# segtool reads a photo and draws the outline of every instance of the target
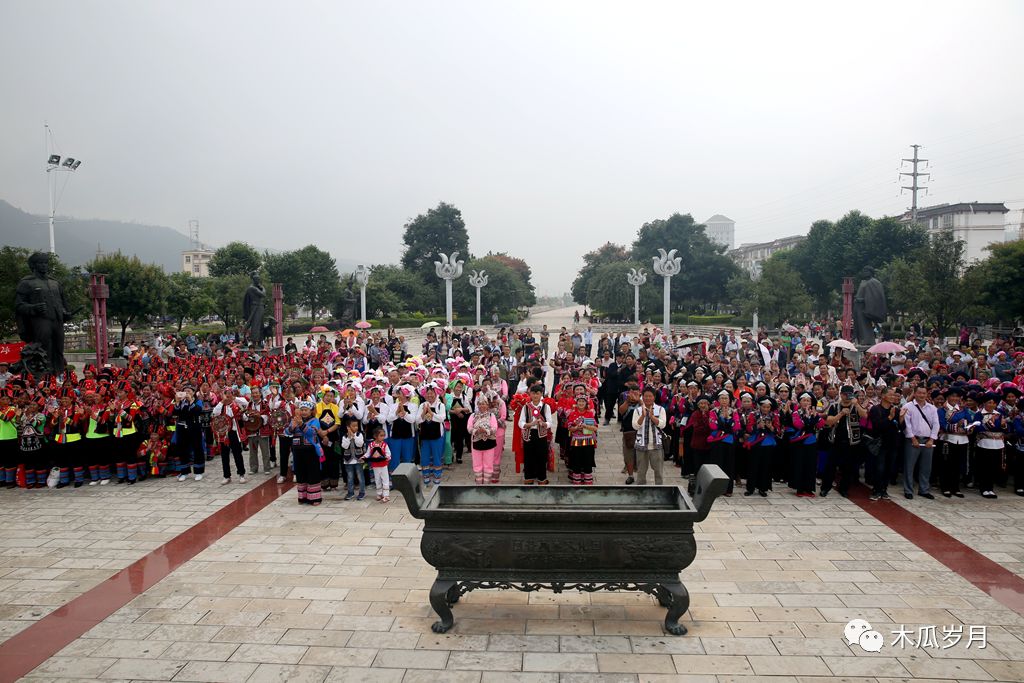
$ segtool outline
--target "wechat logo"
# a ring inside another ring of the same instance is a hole
[[[857,645],[867,652],[880,652],[884,641],[881,633],[872,629],[871,625],[866,620],[860,619],[853,619],[844,627],[844,636],[849,645],[853,646]]]

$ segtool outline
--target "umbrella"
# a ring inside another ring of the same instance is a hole
[[[847,340],[843,339],[837,339],[829,342],[827,346],[837,348],[853,351],[855,352],[858,351],[857,347],[851,342]]]
[[[758,343],[757,345],[763,360],[763,365],[766,367],[770,366],[772,358],[771,352],[763,343]]]
[[[349,328],[337,333],[341,336],[358,336],[358,331],[354,329]]]
[[[677,344],[676,348],[679,348],[699,344],[700,344],[704,341],[702,339],[695,337],[690,337],[683,340]]]
[[[329,331],[327,327],[318,325],[311,328],[309,331],[313,333],[320,332],[327,332]]]
[[[356,329],[367,329],[372,327],[372,325],[367,321],[360,321],[355,324]]]
[[[906,348],[896,342],[884,341],[871,346],[867,351],[871,353],[888,353],[905,352]]]
[[[436,327],[440,325],[440,323],[434,321],[430,321],[420,325],[421,329],[426,329]]]
[[[499,322],[494,325],[495,328],[509,327],[513,327],[515,323],[507,322]]]
[[[798,331],[797,327],[791,324],[786,324],[782,326],[782,329],[787,332],[794,333]]]

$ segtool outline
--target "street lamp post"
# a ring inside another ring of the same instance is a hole
[[[627,282],[634,287],[634,325],[640,326],[639,307],[639,287],[646,283],[646,275],[643,269],[630,268],[630,271],[627,275]]]
[[[47,123],[43,125],[46,129],[48,158],[46,171],[47,175],[49,202],[49,253],[55,253],[55,239],[54,230],[56,203],[56,176],[53,171],[75,172],[83,161],[67,156],[61,164],[61,155],[53,153],[52,132]]]
[[[666,336],[670,336],[670,284],[672,276],[679,274],[681,267],[681,257],[675,257],[677,250],[673,249],[667,253],[664,249],[658,248],[659,256],[653,257],[653,268],[656,274],[661,275],[664,279],[663,320],[663,331]]]
[[[366,289],[368,282],[369,272],[364,265],[358,265],[355,270],[354,275],[355,282],[360,287],[361,291],[360,299],[361,321],[366,321]]]
[[[476,328],[479,329],[481,325],[481,288],[487,285],[489,279],[484,270],[478,271],[475,270],[470,272],[469,282],[476,290]]]
[[[452,281],[460,277],[463,269],[464,261],[457,259],[459,251],[455,251],[449,256],[445,254],[439,254],[440,261],[434,261],[436,275],[445,281],[446,295],[446,316],[447,324],[449,328],[453,327],[452,294]]]

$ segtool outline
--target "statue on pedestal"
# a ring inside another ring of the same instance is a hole
[[[887,314],[886,300],[883,285],[874,276],[874,269],[867,265],[861,273],[861,281],[854,297],[853,306],[853,335],[859,345],[873,345],[875,341],[874,324],[883,322]]]
[[[64,372],[66,365],[63,353],[64,345],[64,323],[74,315],[68,308],[67,300],[59,282],[48,275],[50,260],[49,254],[36,252],[27,259],[31,273],[20,280],[15,291],[15,315],[19,337],[27,343],[22,352],[25,368],[35,374],[44,373],[60,374]]]
[[[354,291],[354,276],[348,280],[342,294],[342,304],[339,311],[341,324],[346,327],[352,325],[355,321],[356,297]]]
[[[244,329],[251,344],[262,348],[264,336],[264,311],[265,289],[261,283],[258,270],[254,270],[250,274],[252,282],[246,291],[243,302]]]

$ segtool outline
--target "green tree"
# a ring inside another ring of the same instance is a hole
[[[127,327],[136,321],[162,312],[168,291],[168,279],[161,268],[152,264],[144,264],[135,256],[129,257],[117,252],[96,259],[87,265],[86,269],[92,273],[105,273],[110,296],[107,301],[107,316],[113,319],[121,326],[121,345],[124,344]]]
[[[998,243],[989,246],[990,256],[979,265],[979,278],[982,283],[979,299],[1001,320],[1008,322],[1016,322],[1024,317],[1024,298],[1020,295],[1024,290],[1024,241],[1017,240],[1012,242]]]
[[[523,281],[532,292],[534,289],[532,282],[532,270],[525,260],[520,258],[511,256],[504,252],[498,252],[496,253],[488,252],[487,256],[500,261],[514,270],[519,274]]]
[[[627,276],[631,268],[641,269],[645,265],[635,261],[626,260],[599,265],[590,281],[586,299],[594,311],[620,319],[633,320],[635,293],[634,287],[628,283]],[[649,319],[653,315],[660,312],[662,304],[662,289],[656,276],[653,280],[650,276],[651,268],[647,267],[648,278],[646,283],[640,287],[640,312],[641,320]]]
[[[464,267],[463,276],[453,283],[453,309],[461,315],[465,325],[472,325],[475,321],[475,288],[468,283],[469,272],[484,270],[488,278],[488,284],[481,289],[481,322],[489,320],[492,313],[497,312],[502,319],[510,311],[519,307],[533,305],[536,299],[532,289],[523,279],[520,273],[511,267],[502,259],[492,255],[468,260]]]
[[[958,319],[977,297],[984,268],[965,269],[965,242],[954,238],[951,231],[944,231],[929,238],[927,245],[911,253],[907,259],[897,258],[882,270],[880,279],[887,288],[888,300],[891,308],[935,327],[942,335]]]
[[[20,279],[29,274],[28,258],[33,252],[32,250],[4,245],[0,250],[0,291],[7,293],[0,297],[0,338],[16,338],[17,334],[14,310],[14,293]],[[63,264],[55,254],[51,254],[49,274],[61,284],[70,310],[75,314],[69,322],[73,322],[83,319],[88,313],[88,299],[86,287],[89,278],[78,267],[70,268]]]
[[[744,313],[752,313],[757,311],[761,320],[775,327],[788,318],[805,319],[810,315],[813,304],[812,299],[803,288],[798,272],[791,266],[787,252],[781,252],[773,255],[763,263],[760,279],[748,290],[749,296],[744,307]]]
[[[290,305],[298,305],[301,296],[302,284],[302,276],[298,261],[297,252],[293,251],[276,253],[264,252],[263,259],[267,283],[282,283],[282,295],[284,303]]]
[[[652,260],[660,247],[666,250],[676,249],[681,261],[681,273],[671,279],[672,299],[675,309],[709,303],[719,303],[725,300],[725,286],[738,271],[738,266],[724,254],[725,247],[712,242],[708,237],[704,225],[695,222],[691,215],[675,213],[667,219],[659,219],[646,223],[640,228],[632,245],[631,254],[633,260],[645,264],[648,272],[653,274]]]
[[[322,310],[329,309],[333,306],[340,292],[339,278],[335,260],[330,254],[311,244],[294,252],[294,266],[298,275],[298,292],[297,303],[310,309],[312,320],[316,320]]]
[[[820,313],[828,310],[838,298],[844,277],[854,277],[867,265],[880,269],[897,258],[905,256],[927,245],[927,235],[921,227],[900,224],[897,219],[889,217],[874,219],[856,210],[850,212],[837,222],[822,220],[813,223],[806,239],[790,251],[790,264],[798,272],[806,290],[813,298],[815,307]]]
[[[213,310],[223,323],[228,332],[237,331],[242,320],[244,295],[251,282],[250,276],[242,274],[237,274],[203,279],[203,286],[213,303]]]
[[[386,313],[419,312],[433,308],[432,293],[426,291],[419,275],[394,265],[376,265],[371,267],[367,290],[367,307],[368,315],[380,310]]]
[[[402,266],[418,275],[426,286],[436,292],[440,287],[440,281],[435,274],[434,262],[441,253],[448,254],[457,251],[462,259],[469,259],[469,246],[468,233],[460,210],[453,205],[441,201],[437,207],[429,209],[425,214],[420,214],[404,226],[403,242],[405,247],[401,260]]]
[[[210,294],[203,285],[203,279],[194,277],[188,273],[182,272],[174,272],[168,278],[168,287],[165,305],[165,313],[177,321],[177,329],[179,333],[185,321],[189,320],[196,321],[213,312],[214,303]]]
[[[229,275],[247,274],[260,268],[263,263],[259,253],[247,243],[236,241],[216,250],[209,263],[209,272],[212,277],[218,277]]]
[[[629,254],[626,247],[608,242],[595,250],[583,255],[584,264],[580,269],[571,287],[571,294],[574,301],[582,305],[595,306],[588,298],[592,279],[599,268],[606,264],[622,262],[629,260]],[[645,270],[650,273],[652,269],[648,265]]]

